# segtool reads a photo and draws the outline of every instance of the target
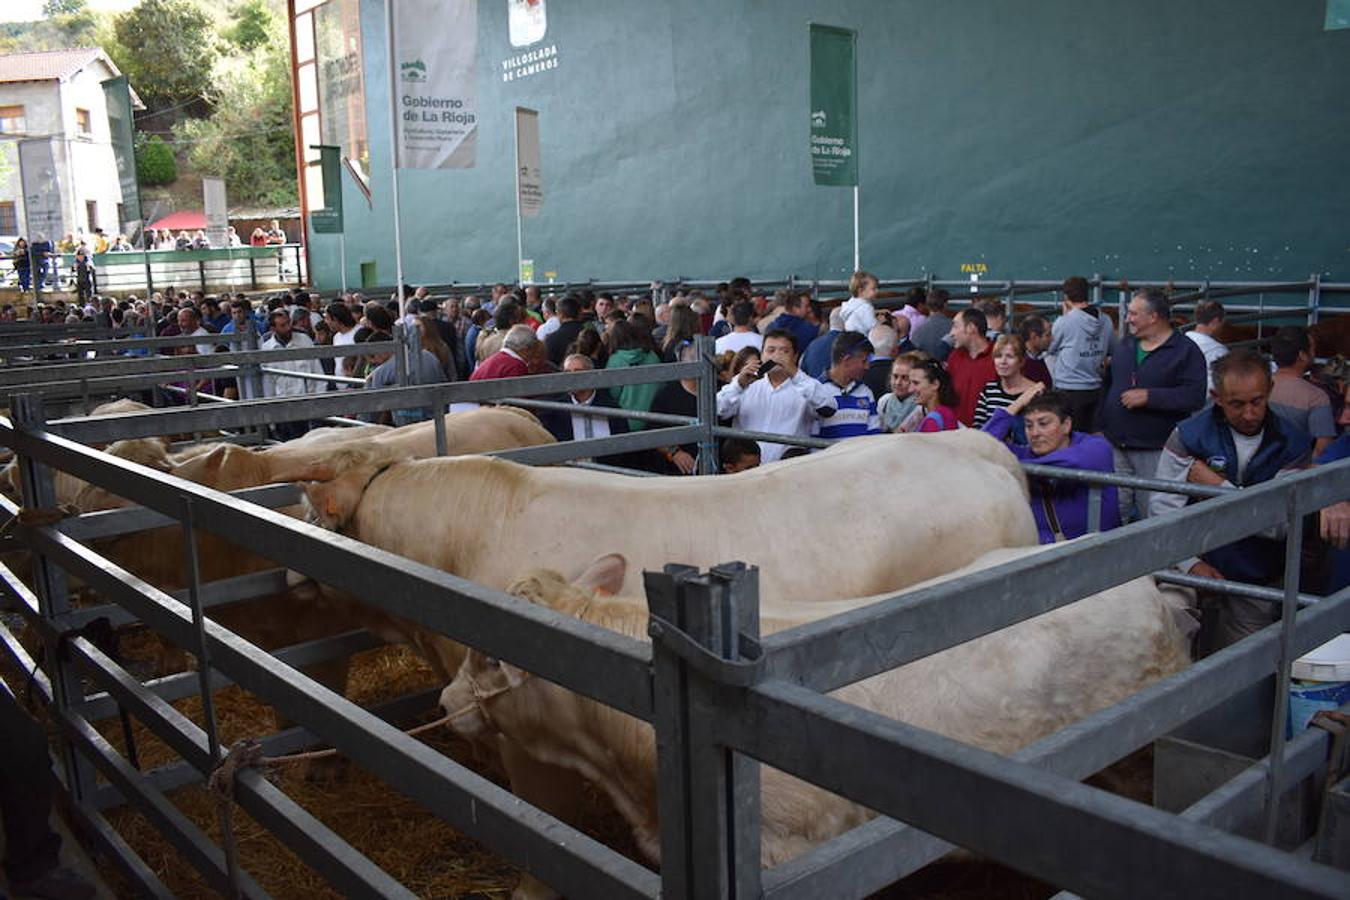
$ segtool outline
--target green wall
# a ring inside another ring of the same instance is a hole
[[[476,169],[401,172],[404,269],[409,283],[513,278],[515,251],[512,110],[517,104],[540,110],[545,205],[539,218],[525,220],[525,256],[563,280],[751,276],[845,277],[852,265],[850,190],[813,186],[807,148],[808,22],[815,21],[858,29],[862,265],[883,274],[959,277],[962,263],[984,263],[990,277],[1038,278],[1097,272],[1138,278],[1301,279],[1312,273],[1350,282],[1350,31],[1325,31],[1323,0],[1016,0],[936,3],[913,0],[671,0],[667,3],[554,0],[543,44],[557,44],[558,68],[507,84],[501,80],[501,61],[513,53],[506,34],[506,1],[479,4],[479,131]],[[361,261],[377,259],[380,284],[394,282],[388,153],[388,87],[382,0],[362,0],[374,209],[346,186],[348,281],[358,285]],[[314,271],[324,289],[338,285],[336,237],[310,234]]]

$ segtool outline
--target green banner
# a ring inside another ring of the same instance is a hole
[[[133,109],[129,84],[127,76],[121,75],[102,82],[110,129],[111,142],[118,174],[122,198],[122,219],[117,227],[134,243],[143,224],[140,198],[135,166]]]
[[[814,180],[817,185],[853,186],[858,184],[857,138],[856,31],[813,23],[810,27],[810,148]]]
[[[311,227],[315,233],[343,233],[343,212],[341,182],[341,167],[339,147],[327,145],[312,145],[311,149],[319,149],[320,158],[317,164],[321,167],[323,202],[322,208],[311,208],[310,215]]]

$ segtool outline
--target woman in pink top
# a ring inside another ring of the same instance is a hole
[[[950,377],[940,362],[936,360],[928,360],[910,369],[910,379],[914,394],[926,413],[918,432],[933,432],[956,429],[959,425],[955,407],[959,401]]]

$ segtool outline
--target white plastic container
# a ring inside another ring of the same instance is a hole
[[[1350,633],[1343,634],[1293,662],[1291,669],[1289,721],[1288,733],[1292,736],[1301,733],[1316,713],[1323,710],[1333,710],[1350,701]]]

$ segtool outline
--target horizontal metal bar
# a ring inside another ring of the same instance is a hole
[[[175,518],[138,506],[90,512],[63,520],[58,524],[62,532],[78,540],[91,540],[179,524]],[[229,494],[242,500],[270,508],[278,508],[298,504],[304,494],[297,484],[278,484],[243,489]]]
[[[308,861],[325,874],[338,880],[337,885],[361,897],[376,898],[392,896],[410,898],[414,895],[269,783],[257,771],[240,774],[236,783],[237,798],[245,809],[262,814],[271,826],[280,828],[286,837],[294,838],[301,829],[308,834],[299,847],[308,851]],[[213,765],[205,732],[167,703],[148,691],[113,661],[86,640],[81,637],[70,643],[81,667],[107,689],[159,738],[181,755],[196,776],[189,781],[179,777],[177,785],[170,779],[157,792],[201,780]],[[151,784],[161,780],[150,774],[139,774],[139,778]]]
[[[569,467],[636,477],[661,477],[658,473],[599,463],[583,460],[569,460],[561,464]]]
[[[281,662],[298,669],[334,658],[346,657],[385,645],[384,641],[364,630],[358,629],[329,637],[306,642],[272,651],[272,655]],[[199,673],[191,671],[177,673],[144,682],[144,687],[162,699],[170,702],[199,694],[201,686]],[[83,715],[92,721],[100,721],[117,714],[116,702],[105,692],[101,691],[87,697],[81,708]],[[223,673],[213,669],[210,674],[211,690],[215,691],[231,685],[233,681]]]
[[[871,605],[765,637],[766,673],[827,691],[999,629],[1208,550],[1285,522],[1285,499],[1310,483],[1323,506],[1350,495],[1350,461],[1343,461],[1208,500],[1162,517],[1152,518],[1107,532],[1089,535],[1004,564],[884,598]]]
[[[1207,794],[1178,815],[1183,818],[1235,833],[1243,824],[1261,813],[1265,807],[1270,757],[1266,756]],[[1314,728],[1292,738],[1286,746],[1282,772],[1287,790],[1326,766],[1331,736],[1328,732]],[[1080,900],[1076,894],[1061,891],[1050,900]],[[1293,856],[1307,857],[1299,850],[1295,850]],[[1350,706],[1342,706],[1340,711],[1345,713]]]
[[[1022,462],[1022,468],[1029,475],[1034,477],[1091,484],[1113,485],[1151,491],[1172,493],[1204,499],[1230,494],[1238,488],[1205,485],[1105,472],[1066,468]]]
[[[81,753],[93,763],[105,777],[127,797],[156,829],[163,836],[181,853],[181,859],[192,865],[214,889],[225,895],[232,893],[223,851],[140,772],[136,771],[87,721],[51,707],[50,716],[73,741]],[[246,871],[240,870],[238,877],[242,893],[246,897],[265,898],[269,896]]]
[[[1194,803],[1179,814],[1184,818],[1214,826],[1227,831],[1235,831],[1264,811],[1270,763],[1270,757],[1266,756]],[[1332,738],[1330,732],[1320,728],[1309,728],[1290,739],[1285,748],[1285,759],[1281,770],[1285,791],[1315,772],[1326,767]],[[1347,706],[1342,706],[1340,712],[1347,712]]]
[[[156,355],[124,359],[101,359],[82,362],[45,365],[39,368],[45,380],[76,380],[110,376],[137,375],[155,372],[186,370],[210,366],[260,364],[271,362],[333,358],[397,352],[399,344],[393,340],[352,345],[320,345],[279,349],[266,349],[206,354]],[[28,369],[0,368],[0,388],[11,388],[34,380]],[[202,336],[200,343],[211,343],[210,337]]]
[[[88,804],[71,802],[67,807],[74,817],[83,835],[94,843],[99,851],[113,863],[134,888],[137,897],[147,900],[176,900],[176,895],[165,886],[155,873],[95,808]]]
[[[390,724],[406,727],[400,724],[437,708],[437,702],[441,689],[431,688],[373,706],[368,710]],[[282,731],[256,738],[265,756],[273,758],[325,748],[326,743],[302,726],[293,726]],[[190,784],[202,782],[202,773],[187,761],[180,760],[156,768],[145,773],[165,792]],[[101,809],[123,804],[120,795],[112,788],[103,788],[95,795]],[[291,765],[291,762],[280,762],[280,766]]]
[[[1342,898],[1350,888],[1350,875],[1292,859],[1279,851],[1177,817],[881,716],[777,680],[738,692],[718,730],[728,745],[773,766],[1029,874],[1089,896],[1105,898],[1227,898],[1243,896]],[[977,796],[983,809],[999,810],[998,816],[972,815],[968,804],[950,802],[950,798]],[[733,691],[720,691],[720,699],[732,700]]]
[[[693,442],[703,437],[704,429],[697,425],[681,426],[646,430],[600,438],[586,439],[505,450],[487,452],[481,455],[498,457],[526,465],[549,465],[579,458],[605,456]]]
[[[348,414],[355,410],[363,412],[430,407],[457,402],[482,402],[536,395],[558,394],[581,389],[661,382],[698,377],[703,371],[703,363],[693,362],[644,366],[407,387],[319,393],[288,399],[246,400],[210,408],[174,408],[96,417],[56,419],[46,424],[47,430],[88,444],[171,433],[204,431]]]
[[[1160,570],[1153,573],[1153,577],[1158,581],[1215,593],[1268,601],[1277,604],[1282,604],[1285,593],[1281,590],[1225,579],[1214,579],[1186,574],[1173,570]],[[1324,598],[1317,595],[1299,593],[1297,597],[1298,606],[1303,607],[1321,602]]]
[[[92,397],[112,396],[139,390],[145,390],[177,380],[192,381],[233,378],[238,374],[236,367],[208,367],[194,370],[168,371],[146,375],[49,381],[42,381],[0,388],[0,396],[10,397],[20,393],[30,393],[56,399],[82,397],[87,394]]]
[[[1016,753],[1013,758],[1078,780],[1098,771],[1271,674],[1279,660],[1280,626],[1274,625],[1053,734]],[[864,896],[919,869],[953,849],[950,844],[894,819],[876,819],[765,873],[766,894],[776,898],[809,898],[832,886],[839,895]],[[1294,643],[1299,654],[1319,645],[1350,626],[1350,594],[1349,590],[1300,615]]]
[[[594,418],[629,418],[649,422],[674,425],[682,425],[695,423],[699,420],[694,417],[656,413],[639,410],[628,410],[621,408],[527,399],[507,399],[500,405],[515,406],[529,410],[544,410],[562,412]]]
[[[133,333],[119,339],[99,340],[76,339],[74,343],[39,343],[12,345],[0,341],[0,360],[27,353],[49,353],[58,348],[67,348],[80,353],[97,352],[106,350],[125,351],[136,349],[189,346],[206,343],[225,344],[241,344],[247,342],[248,336],[241,332],[222,333],[212,332],[207,335],[140,336]]]
[[[180,510],[185,497],[191,497],[199,526],[259,555],[286,560],[289,567],[320,581],[328,581],[371,604],[522,667],[638,717],[650,718],[651,701],[648,645],[396,555],[168,475],[145,476],[143,467],[52,435],[40,436],[8,428],[0,419],[0,434],[7,432],[21,453],[94,483],[113,483],[129,499],[166,512]],[[42,552],[62,554],[66,566],[80,564],[78,575],[91,584],[105,576],[109,564],[66,536],[19,525],[29,540],[39,541]],[[145,583],[133,578],[136,591]]]
[[[264,373],[305,380],[339,384],[347,384],[355,386],[364,386],[366,383],[365,379],[344,376],[313,373],[300,372],[263,365],[258,368]]]
[[[823,449],[833,445],[837,441],[823,438],[753,431],[720,426],[715,426],[712,433],[717,437],[728,438],[739,438],[768,443],[774,443],[805,447],[816,449]]]
[[[288,589],[286,569],[276,568],[204,583],[200,586],[198,595],[203,609],[213,610],[247,600],[277,594],[284,594]],[[112,602],[74,609],[65,617],[69,627],[80,627],[94,619],[107,618],[112,626],[121,627],[136,623],[135,619],[127,611]],[[172,596],[180,602],[188,602],[190,592],[187,588],[170,592]]]
[[[208,620],[204,627],[213,663],[241,686],[299,722],[407,796],[415,798],[443,820],[524,865],[549,884],[579,896],[598,892],[617,897],[656,897],[660,880],[654,873],[522,801],[496,785],[392,727]],[[162,592],[87,552],[82,546],[49,529],[25,529],[29,538],[57,563],[106,593],[120,595],[136,615],[176,642],[191,641],[189,612]],[[543,649],[556,654],[568,641],[547,643]]]

